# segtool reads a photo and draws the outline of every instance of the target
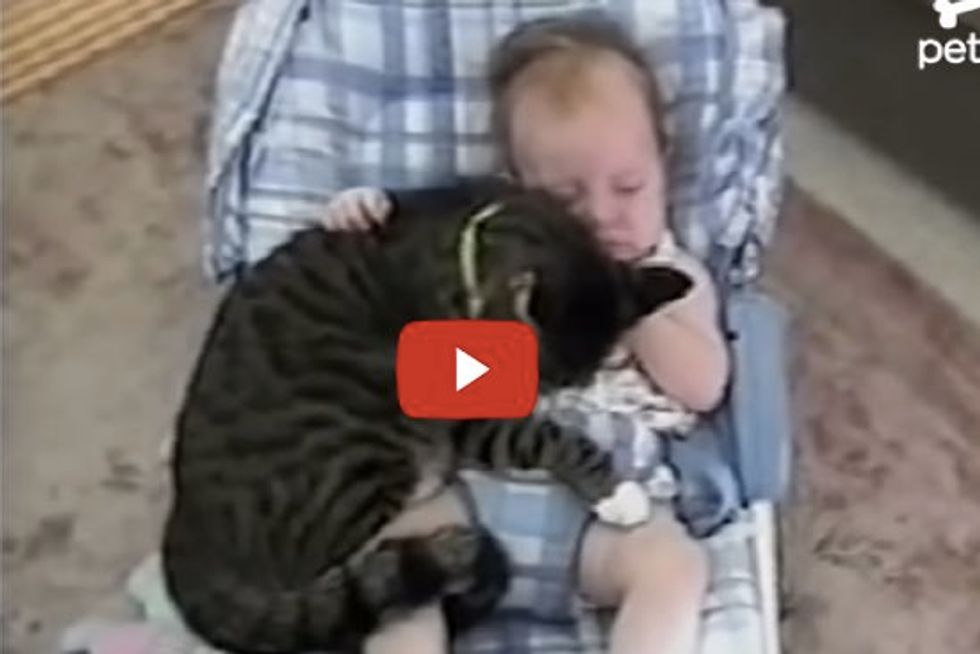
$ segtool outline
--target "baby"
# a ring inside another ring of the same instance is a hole
[[[644,319],[626,335],[622,344],[631,367],[662,392],[692,411],[708,411],[720,401],[729,373],[729,359],[717,319],[716,293],[704,266],[676,245],[666,222],[664,153],[667,148],[656,85],[639,51],[618,26],[606,22],[576,18],[553,18],[522,25],[504,39],[491,58],[489,78],[493,104],[493,129],[503,154],[505,172],[523,185],[544,189],[566,200],[577,215],[588,222],[612,256],[641,265],[649,260],[669,261],[695,281],[688,295]],[[611,653],[677,654],[692,652],[696,644],[699,611],[707,577],[704,553],[674,518],[668,515],[627,531],[582,518],[578,546],[570,548],[578,593],[595,604],[619,607],[611,632]],[[369,640],[368,651],[442,652],[447,647],[439,613],[433,608],[388,629]],[[376,189],[360,188],[341,192],[329,206],[323,222],[328,229],[363,229],[384,221],[391,207],[385,193]],[[439,509],[420,509],[410,527],[442,521],[435,514],[462,510],[443,496]]]

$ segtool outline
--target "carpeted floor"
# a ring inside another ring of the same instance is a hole
[[[790,589],[785,628],[791,652],[802,654],[965,654],[980,651],[980,626],[975,619],[980,600],[980,333],[838,217],[798,193],[791,197],[773,254],[768,282],[795,313],[797,353],[794,393],[798,415],[796,497],[789,507],[784,545],[784,561]]]
[[[157,452],[216,297],[199,276],[197,217],[202,169],[202,132],[210,91],[210,74],[228,19],[222,8],[192,22],[185,21],[34,96],[26,97],[5,111],[4,278],[3,573],[3,651],[16,654],[50,651],[60,628],[117,589],[124,574],[156,541],[166,490]],[[789,603],[783,625],[789,651],[795,654],[973,654],[980,650],[980,624],[975,619],[980,593],[980,334],[835,216],[800,194],[791,194],[767,281],[795,312],[797,353],[793,378],[798,414],[798,477],[783,544]]]

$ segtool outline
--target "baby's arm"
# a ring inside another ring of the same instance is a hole
[[[645,318],[626,335],[626,344],[639,361],[641,369],[669,396],[693,411],[707,411],[715,407],[721,400],[729,373],[729,356],[719,322],[717,295],[710,275],[700,262],[690,255],[678,249],[671,264],[691,276],[693,287],[684,297],[661,308]]]
[[[385,223],[393,208],[391,198],[384,189],[373,187],[353,187],[342,191],[332,198],[320,220],[321,226],[330,231],[365,231]]]
[[[495,196],[487,193],[488,185],[480,182],[468,183],[456,182],[447,185],[392,191],[376,187],[352,187],[337,193],[330,201],[320,219],[321,227],[331,231],[364,231],[383,226],[396,214],[400,218],[405,215],[412,216],[412,220],[428,217],[441,220],[446,214],[470,205],[482,198],[488,202]]]

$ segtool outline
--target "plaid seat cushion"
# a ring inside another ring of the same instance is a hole
[[[753,537],[750,519],[747,514],[738,517],[719,532],[703,541],[708,553],[710,569],[709,589],[702,609],[699,654],[761,654],[766,653],[757,577],[752,554]],[[563,621],[530,620],[518,613],[499,612],[462,638],[453,650],[458,654],[602,654],[607,651],[609,626],[612,616],[610,611],[596,611],[577,599],[572,607],[573,619]]]
[[[700,654],[759,654],[764,652],[759,595],[756,587],[752,553],[754,538],[747,513],[704,542],[709,556],[711,574],[708,592],[702,611]],[[135,569],[127,581],[127,598],[138,607],[140,617],[134,621],[119,623],[99,614],[84,619],[67,629],[58,652],[72,654],[81,651],[117,651],[121,644],[138,637],[146,642],[137,649],[144,654],[221,654],[200,641],[184,627],[168,597],[158,554],[153,554]],[[562,621],[531,621],[515,613],[500,612],[463,637],[454,648],[455,654],[600,654],[606,651],[608,626],[611,615],[604,611],[596,612],[578,602],[572,607],[573,619]]]
[[[252,0],[242,5],[228,40],[219,72],[208,169],[208,204],[205,225],[205,258],[208,272],[219,277],[261,257],[290,233],[314,218],[332,194],[349,185],[372,184],[394,187],[432,183],[453,175],[490,172],[494,159],[488,132],[488,98],[482,75],[489,48],[518,22],[548,14],[602,10],[629,26],[648,54],[666,104],[665,122],[672,139],[670,207],[675,231],[687,249],[705,257],[713,246],[733,247],[767,241],[775,217],[781,183],[782,152],[779,125],[779,102],[784,88],[781,15],[750,0],[521,0],[409,0],[397,3],[372,0]]]

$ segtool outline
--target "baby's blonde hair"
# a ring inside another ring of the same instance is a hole
[[[518,91],[529,90],[539,94],[560,115],[574,112],[595,99],[594,78],[605,66],[622,64],[635,80],[647,104],[655,134],[661,146],[666,146],[666,135],[663,127],[661,99],[657,85],[640,49],[619,25],[606,18],[591,13],[564,17],[552,17],[527,22],[517,27],[501,41],[490,56],[488,76],[492,105],[491,119],[493,135],[502,148],[506,163],[510,166],[510,118],[514,97]]]

